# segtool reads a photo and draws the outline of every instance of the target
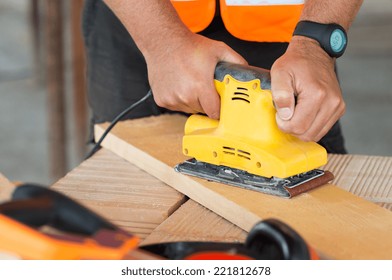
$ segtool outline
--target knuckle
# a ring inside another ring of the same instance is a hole
[[[273,75],[277,75],[282,71],[283,71],[284,68],[281,66],[283,66],[281,62],[280,63],[280,59],[276,60],[273,64],[271,68],[271,77],[275,76]]]
[[[214,112],[207,113],[208,115],[209,116],[213,119],[219,119],[219,117],[220,115],[218,111],[214,111]]]
[[[179,99],[182,104],[190,104],[192,101],[192,96],[190,94],[184,93],[180,93],[178,96]]]
[[[178,102],[184,105],[193,106],[197,104],[200,96],[199,96],[201,91],[202,93],[202,89],[196,84],[195,84],[190,88],[184,89],[179,91],[176,96],[178,100]]]
[[[223,48],[221,49],[228,48],[228,45],[225,43],[221,41],[217,41],[216,43],[218,48]]]
[[[343,101],[341,104],[341,115],[344,115],[346,111],[346,103]]]
[[[156,103],[159,107],[162,107],[170,109],[170,108],[174,108],[176,103],[173,98],[167,96],[163,97],[161,96],[157,96],[159,97],[154,97],[154,99]]]
[[[288,99],[288,95],[285,91],[281,90],[276,90],[272,92],[272,95],[275,102],[283,101],[287,99]]]
[[[303,141],[308,142],[316,140],[313,138],[315,137],[313,137],[309,135],[301,135],[299,138]]]
[[[341,105],[345,102],[343,102],[342,98],[341,98],[338,96],[334,96],[332,97],[331,98],[331,103],[334,108],[341,108]]]
[[[305,134],[308,129],[310,125],[311,124],[304,123],[300,123],[302,124],[293,125],[291,129],[291,133],[294,133],[292,134],[298,135],[305,136]]]
[[[292,129],[292,133],[296,135],[302,135],[308,130],[304,127],[303,126],[299,127],[295,127]]]
[[[157,96],[154,96],[154,100],[156,104],[160,107],[165,107],[165,103],[163,99]]]
[[[316,100],[323,100],[327,95],[327,91],[324,89],[317,89],[319,90],[315,90],[313,96],[314,96]]]
[[[289,95],[284,93],[280,91],[276,91],[273,95],[273,99],[275,103],[275,104],[280,105],[288,105],[286,104],[290,103],[290,97]]]
[[[298,124],[292,121],[280,121],[280,119],[278,122],[278,126],[280,130],[286,133],[290,134],[295,135],[298,137],[302,137],[307,131],[309,127],[309,125],[308,124],[304,124],[302,123],[298,125]]]

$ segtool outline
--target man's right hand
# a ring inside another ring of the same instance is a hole
[[[162,46],[162,49],[146,56],[149,80],[156,103],[160,106],[175,111],[181,111],[189,113],[205,113],[211,118],[218,119],[220,115],[220,99],[215,88],[213,78],[216,65],[220,61],[225,61],[240,64],[247,64],[246,60],[225,44],[221,42],[212,40],[196,34],[190,33],[186,36],[173,41],[170,45]]]
[[[215,41],[193,33],[186,27],[177,14],[170,0],[130,0],[126,1],[118,0],[104,0],[121,21],[146,59],[148,70],[148,77],[155,101],[160,106],[172,110],[190,113],[200,112],[205,113],[211,118],[218,119],[220,115],[220,99],[215,89],[213,80],[215,68],[219,61],[226,61],[241,64],[246,64],[246,60],[222,42]]]

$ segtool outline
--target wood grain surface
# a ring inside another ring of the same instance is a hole
[[[182,241],[205,241],[228,242],[243,242],[247,236],[247,232],[238,227],[206,208],[192,200],[187,200],[182,206],[160,225],[143,241],[142,245],[165,242]]]
[[[329,156],[329,161],[325,168],[331,171],[336,176],[332,183],[337,186],[341,187],[343,189],[359,196],[367,200],[375,203],[387,209],[392,210],[392,158],[390,157],[354,155],[338,155],[334,154]]]
[[[185,196],[131,164],[107,151],[103,149],[96,153],[93,157],[85,161],[79,166],[53,185],[53,189],[60,191],[73,198],[94,211],[121,227],[137,235],[142,239],[149,235],[152,231],[176,210],[185,200]]]

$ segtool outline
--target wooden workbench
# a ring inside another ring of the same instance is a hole
[[[140,236],[144,244],[166,241],[185,240],[243,241],[246,236],[246,232],[202,206],[187,198],[183,195],[108,150],[102,149],[91,158],[83,163],[54,185],[53,188],[63,192],[78,200],[109,219],[113,222]],[[391,210],[392,206],[392,158],[352,155],[329,155],[329,162],[326,167],[334,173],[336,177],[333,183],[342,188]],[[377,196],[369,197],[370,193],[377,193]]]
[[[166,241],[189,240],[232,241],[243,241],[246,237],[246,232],[209,210],[168,186],[106,149],[102,149],[56,183],[53,188],[70,196],[127,230],[136,234],[141,238],[143,244],[147,244]],[[354,155],[330,155],[327,168],[333,172],[336,177],[334,183],[342,188],[380,205],[382,207],[392,210],[392,158]],[[3,177],[0,177],[0,200],[6,199],[13,185]],[[368,193],[375,193],[375,189],[378,196],[369,198]]]
[[[242,241],[246,236],[246,232],[225,220],[207,209],[187,198],[182,194],[109,151],[102,149],[55,184],[53,188],[67,194],[108,219],[127,230],[136,234],[143,240],[143,244],[179,240],[207,240]]]

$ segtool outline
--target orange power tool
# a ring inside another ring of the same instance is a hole
[[[138,247],[139,238],[121,229],[75,201],[60,193],[38,185],[26,184],[16,188],[11,201],[0,204],[0,252],[16,256],[22,259],[48,260],[53,259],[177,259],[195,260],[200,259],[208,260],[235,259],[318,259],[317,255],[296,232],[287,225],[275,219],[270,219],[257,223],[249,233],[245,243],[195,242],[176,242],[156,244]]]

